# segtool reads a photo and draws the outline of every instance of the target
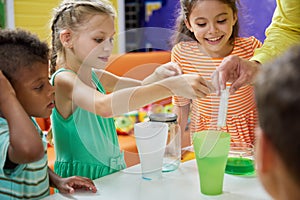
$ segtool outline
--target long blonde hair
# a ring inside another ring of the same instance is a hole
[[[52,37],[51,43],[52,49],[51,47],[50,62],[50,73],[52,74],[56,71],[56,67],[63,63],[65,59],[65,50],[60,40],[60,32],[65,29],[69,29],[75,31],[87,21],[91,16],[101,14],[105,14],[116,18],[116,12],[114,8],[110,2],[105,0],[64,0],[58,7],[54,9],[53,17],[51,21],[51,39]],[[48,142],[53,146],[53,141],[52,128],[48,131],[47,138]]]
[[[52,33],[51,35],[52,41],[51,39],[52,46],[50,60],[50,73],[53,74],[56,70],[56,66],[64,62],[65,58],[65,51],[63,46],[60,40],[60,32],[65,29],[69,29],[75,31],[87,21],[91,16],[100,14],[104,14],[109,15],[116,18],[116,12],[114,8],[110,2],[105,0],[64,0],[58,7],[54,9],[53,17],[51,21],[51,29]]]

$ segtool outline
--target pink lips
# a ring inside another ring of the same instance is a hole
[[[52,101],[50,104],[48,104],[47,108],[52,109],[56,106],[55,105]]]
[[[97,57],[103,62],[108,62],[108,57]]]
[[[208,39],[206,39],[207,42],[212,45],[216,45],[217,44],[222,40],[223,36],[221,36],[218,40],[212,41]]]

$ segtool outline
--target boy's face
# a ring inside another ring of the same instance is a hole
[[[44,64],[39,62],[35,62],[31,68],[25,68],[19,71],[16,76],[17,80],[12,81],[12,84],[15,90],[17,98],[29,116],[46,118],[50,116],[54,107],[54,87],[50,83],[48,79],[48,64]]]

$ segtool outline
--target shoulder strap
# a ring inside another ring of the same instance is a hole
[[[50,82],[54,87],[54,80],[57,74],[64,71],[73,72],[71,73],[77,74],[75,72],[69,69],[62,68],[58,69],[51,77]]]
[[[104,94],[106,94],[106,92],[104,88],[99,80],[97,75],[94,71],[93,69],[92,72],[92,80],[93,82],[96,86],[98,91]]]

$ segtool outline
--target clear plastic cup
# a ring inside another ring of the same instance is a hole
[[[167,140],[168,132],[168,126],[166,123],[158,122],[142,122],[134,125],[134,133],[135,137],[141,165],[142,175],[143,179],[149,180],[153,180],[158,179],[162,177],[162,173],[163,157],[165,150]]]

